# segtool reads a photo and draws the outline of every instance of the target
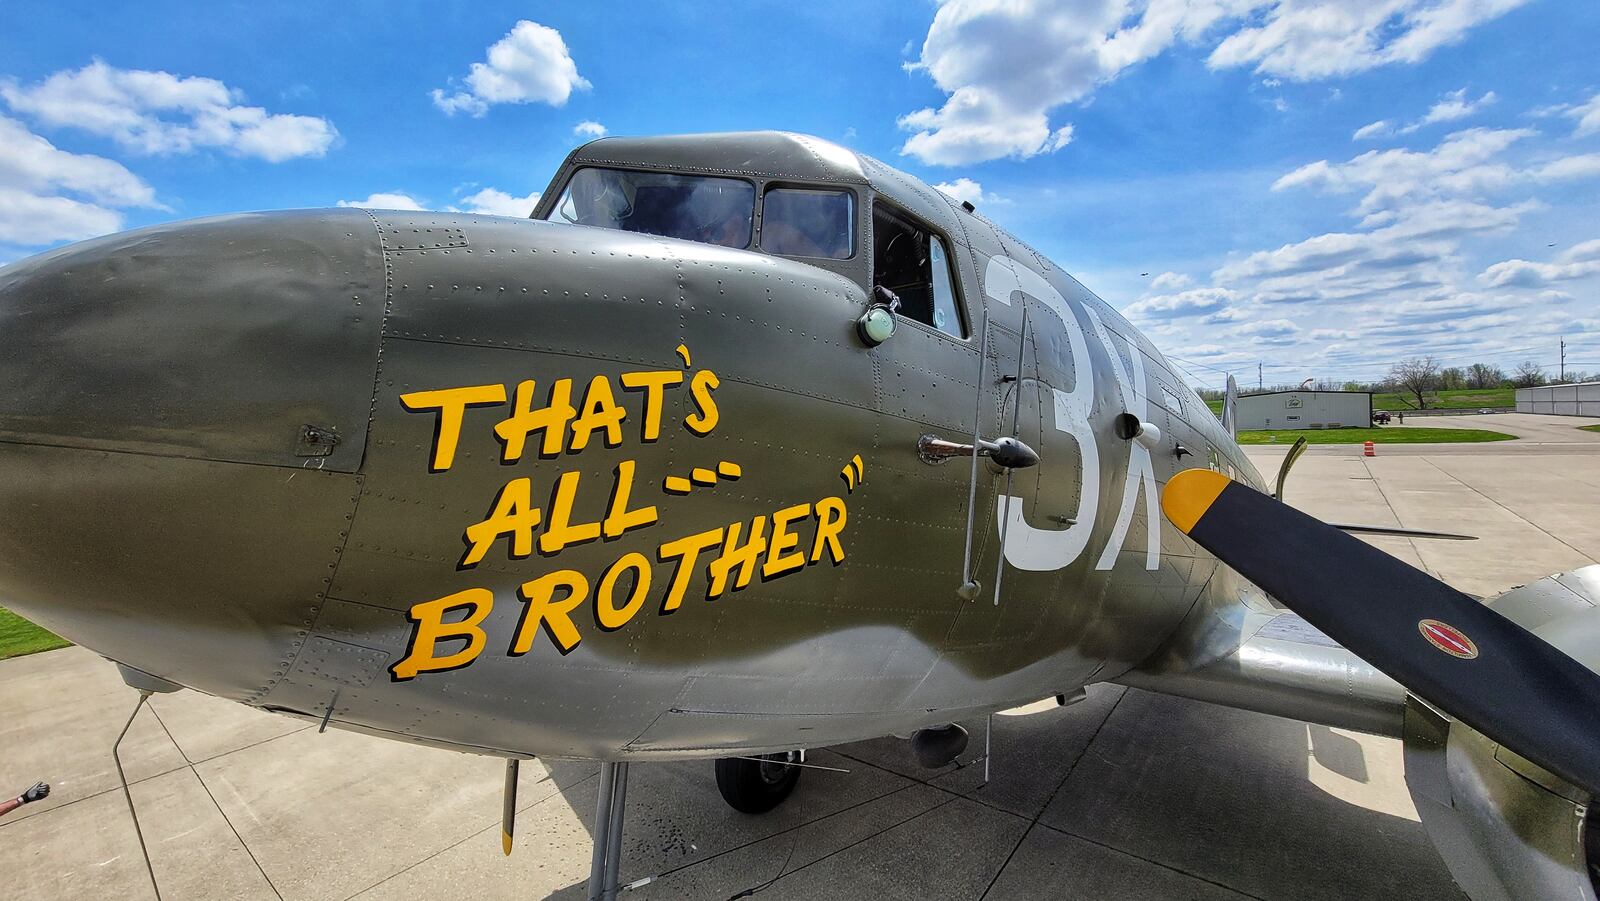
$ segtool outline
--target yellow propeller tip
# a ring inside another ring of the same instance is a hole
[[[511,833],[502,832],[502,847],[504,856],[508,856],[512,853],[513,839]]]
[[[1190,469],[1180,472],[1168,481],[1161,498],[1162,509],[1169,520],[1187,535],[1231,481],[1225,475],[1206,469]]]

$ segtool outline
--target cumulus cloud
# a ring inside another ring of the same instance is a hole
[[[976,205],[985,198],[981,184],[969,178],[963,177],[950,182],[941,182],[932,186],[958,201],[964,201]]]
[[[1528,0],[1382,0],[1358,5],[1332,0],[1210,0],[1194,3],[1177,0],[1081,0],[1070,5],[1043,0],[943,0],[915,61],[906,68],[927,74],[947,97],[942,106],[919,109],[900,118],[898,125],[911,134],[901,151],[930,164],[957,165],[1004,157],[1023,159],[1063,148],[1073,139],[1072,124],[1052,124],[1049,114],[1058,107],[1081,100],[1130,67],[1161,54],[1176,43],[1203,44],[1225,34],[1209,53],[1208,65],[1215,69],[1249,66],[1270,79],[1310,80],[1354,73],[1387,64],[1417,62],[1442,45],[1458,40],[1473,26],[1496,17]]]
[[[339,200],[336,206],[375,209],[418,211],[426,209],[419,201],[407,194],[398,192],[374,192],[364,199],[356,200]]]
[[[1363,189],[1367,191],[1356,210],[1363,214],[1373,213],[1405,200],[1462,195],[1502,186],[1517,178],[1517,171],[1497,158],[1511,145],[1534,134],[1533,130],[1476,128],[1453,133],[1432,150],[1416,151],[1401,149],[1370,151],[1338,165],[1323,159],[1303,166],[1277,179],[1271,187],[1275,191],[1301,187],[1319,188],[1332,193],[1345,193]]]
[[[122,218],[117,211],[98,205],[60,196],[43,196],[7,187],[0,187],[0,244],[38,246],[65,240],[76,240],[113,232],[121,228]]]
[[[1479,275],[1479,279],[1493,287],[1511,286],[1524,287],[1537,287],[1552,281],[1569,280],[1600,273],[1600,238],[1578,244],[1559,254],[1551,262],[1535,262],[1519,259],[1508,260],[1490,265]]]
[[[471,213],[528,218],[542,195],[536,191],[525,196],[519,197],[491,187],[487,187],[471,195],[462,198],[463,211]]]
[[[118,208],[160,206],[151,187],[119,163],[96,156],[71,153],[61,150],[17,121],[0,115],[0,243],[35,246],[105,234],[120,229],[123,218]]]
[[[1529,0],[1382,0],[1358,4],[1334,0],[1284,0],[1280,2],[1251,4],[1260,19],[1221,40],[1207,61],[1214,68],[1254,65],[1256,72],[1302,81],[1351,74],[1393,63],[1418,63],[1439,47],[1460,40],[1472,27],[1524,4]]]
[[[602,124],[596,121],[590,120],[586,120],[578,123],[573,130],[575,135],[592,139],[597,139],[604,136],[608,133],[608,129]]]
[[[1145,321],[1169,319],[1213,313],[1222,309],[1238,297],[1235,291],[1215,287],[1195,289],[1172,294],[1154,296],[1140,300],[1125,307],[1122,311],[1128,319]]]
[[[588,90],[592,85],[579,74],[575,62],[558,30],[527,20],[520,20],[504,37],[486,50],[486,62],[472,63],[463,89],[435,89],[430,93],[434,103],[447,114],[462,112],[481,118],[493,104],[542,102],[557,107],[564,106],[574,90]]]
[[[1151,286],[1153,290],[1178,290],[1188,287],[1193,284],[1193,279],[1190,275],[1166,271],[1159,274],[1152,279]]]
[[[50,126],[75,128],[112,139],[132,153],[169,154],[212,148],[272,162],[324,155],[337,139],[337,132],[328,120],[311,116],[271,113],[261,107],[243,105],[241,93],[212,78],[182,77],[159,71],[117,69],[98,59],[81,69],[58,71],[35,85],[22,85],[14,81],[0,82],[0,95],[13,110]]]
[[[459,205],[447,205],[441,209],[447,212],[458,212],[528,218],[541,195],[538,191],[520,197],[492,187],[486,187],[460,199]],[[389,192],[376,192],[363,199],[337,201],[339,207],[417,211],[430,209],[427,202],[405,192],[393,191]]]

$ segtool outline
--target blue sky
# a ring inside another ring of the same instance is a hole
[[[814,133],[893,163],[972,200],[1126,313],[1205,385],[1265,361],[1267,382],[1377,377],[1397,358],[1431,353],[1447,365],[1556,363],[1556,339],[1567,336],[1569,368],[1600,372],[1600,3],[1535,0],[1209,0],[1205,2],[988,0],[888,4],[490,3],[90,3],[54,1],[0,7],[0,264],[67,241],[127,227],[223,212],[368,202],[525,213],[565,153],[588,133],[635,134],[774,128]]]

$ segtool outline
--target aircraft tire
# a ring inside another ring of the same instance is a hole
[[[802,774],[799,767],[787,766],[782,763],[796,754],[764,754],[761,759],[726,758],[715,760],[715,773],[719,792],[729,806],[743,813],[755,815],[763,814],[775,808],[790,796]]]

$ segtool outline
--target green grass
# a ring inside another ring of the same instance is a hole
[[[1476,442],[1514,440],[1515,436],[1493,431],[1474,429],[1408,427],[1404,428],[1352,428],[1309,430],[1274,430],[1240,431],[1238,441],[1241,445],[1292,444],[1297,437],[1304,436],[1310,444],[1359,444],[1371,439],[1378,444]]]
[[[1426,395],[1428,409],[1453,409],[1508,408],[1515,406],[1515,388],[1495,388],[1491,389],[1465,389],[1431,392]],[[1373,394],[1373,410],[1407,411],[1415,408],[1415,396],[1408,393]]]
[[[1582,430],[1594,432],[1600,432],[1600,425],[1589,425],[1587,426],[1579,426],[1578,428]]]
[[[0,659],[26,655],[68,646],[70,643],[3,608],[0,608]]]

